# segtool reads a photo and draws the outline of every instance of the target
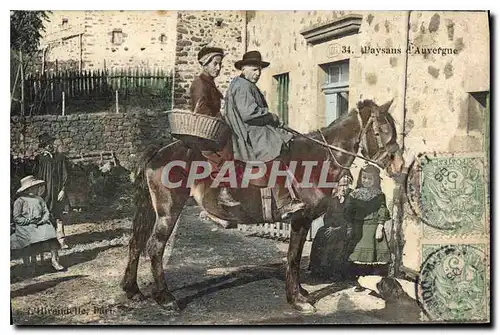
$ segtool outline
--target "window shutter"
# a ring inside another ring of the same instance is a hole
[[[282,74],[274,76],[276,83],[276,89],[277,101],[276,106],[277,110],[276,111],[282,121],[286,124],[288,123],[288,108],[289,86],[289,73],[284,73],[286,74]]]

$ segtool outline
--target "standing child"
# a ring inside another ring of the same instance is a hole
[[[21,179],[21,186],[16,193],[20,196],[15,201],[13,207],[13,226],[14,232],[11,236],[11,249],[22,249],[24,255],[32,255],[36,258],[36,254],[42,254],[47,251],[51,251],[51,263],[53,268],[57,271],[64,271],[65,269],[59,262],[58,250],[60,247],[57,237],[56,231],[51,221],[51,215],[45,201],[39,196],[45,192],[45,181],[36,179],[31,175]]]
[[[384,223],[390,219],[390,214],[386,204],[386,199],[381,190],[380,181],[381,183],[380,171],[376,166],[368,165],[361,170],[357,182],[357,188],[352,192],[348,198],[346,206],[346,218],[348,222],[352,223],[352,238],[349,249],[349,260],[354,263],[357,275],[372,274],[380,274],[385,270],[390,260],[390,254],[387,241],[384,232]],[[359,287],[355,290],[359,291],[363,289]]]

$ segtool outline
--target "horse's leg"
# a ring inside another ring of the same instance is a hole
[[[296,309],[302,312],[315,312],[315,308],[307,301],[308,292],[300,286],[299,279],[300,263],[304,244],[311,224],[311,220],[306,218],[297,218],[292,220],[291,225],[291,235],[287,257],[286,280],[286,291],[287,301]]]
[[[149,240],[147,249],[151,260],[151,266],[153,277],[155,281],[155,288],[153,291],[153,297],[158,303],[164,307],[171,308],[178,310],[179,307],[175,298],[169,290],[166,283],[163,266],[163,256],[166,244],[174,228],[185,202],[189,197],[189,192],[184,189],[178,189],[172,190],[164,189],[154,194],[153,199],[153,203],[157,213],[157,217],[153,232]]]
[[[137,175],[135,183],[136,191],[135,203],[136,207],[136,211],[133,218],[133,231],[129,243],[129,253],[127,267],[123,278],[121,282],[122,289],[126,292],[127,298],[140,300],[145,299],[139,288],[137,282],[137,273],[140,254],[145,248],[146,244],[152,232],[156,219],[156,213],[153,207],[150,191],[145,178],[144,174],[141,170]]]
[[[121,283],[121,288],[125,291],[127,298],[137,300],[141,300],[145,299],[138,286],[137,281],[137,273],[140,254],[142,250],[139,246],[139,234],[134,233],[131,238],[129,242],[129,256],[126,271]]]

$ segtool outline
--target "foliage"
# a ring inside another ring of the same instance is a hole
[[[10,45],[11,49],[18,51],[20,50],[27,53],[35,53],[38,49],[39,43],[42,36],[41,33],[45,31],[44,22],[49,21],[48,12],[46,11],[11,11],[10,26],[11,35],[10,40]]]

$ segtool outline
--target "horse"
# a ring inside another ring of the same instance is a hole
[[[260,187],[251,185],[247,188],[230,189],[232,196],[242,204],[236,209],[222,207],[216,202],[220,188],[210,187],[211,179],[176,188],[169,188],[162,184],[162,169],[169,161],[180,160],[190,163],[196,161],[206,161],[200,151],[190,147],[180,141],[176,141],[160,149],[151,146],[143,154],[136,169],[134,183],[137,191],[135,199],[136,209],[133,219],[133,232],[130,239],[128,261],[121,285],[129,299],[145,299],[137,284],[137,271],[140,254],[145,253],[149,254],[154,282],[152,296],[163,308],[181,310],[175,298],[168,288],[164,274],[163,257],[165,247],[186,201],[192,196],[198,204],[212,217],[235,223],[254,224],[265,222],[263,217]],[[321,140],[344,150],[337,151],[326,148],[304,137],[296,137],[290,142],[287,159],[280,156],[276,160],[314,161],[318,162],[335,161],[328,171],[329,179],[338,181],[344,171],[350,167],[355,158],[354,154],[360,149],[363,157],[374,161],[392,177],[400,173],[404,163],[397,141],[397,134],[394,120],[388,111],[392,100],[380,106],[371,100],[359,101],[355,108],[326,127],[308,134],[312,139]],[[297,189],[297,193],[306,206],[301,213],[290,218],[291,233],[287,256],[285,280],[286,297],[289,304],[297,310],[306,313],[313,313],[316,309],[308,301],[308,292],[300,285],[299,274],[301,257],[307,234],[312,222],[326,211],[326,205],[333,187],[327,188],[319,185],[317,178],[313,183],[315,187]],[[186,181],[187,177],[183,168],[174,173],[179,181]],[[296,175],[300,176],[304,171],[299,169]],[[273,222],[283,221],[278,218]]]

